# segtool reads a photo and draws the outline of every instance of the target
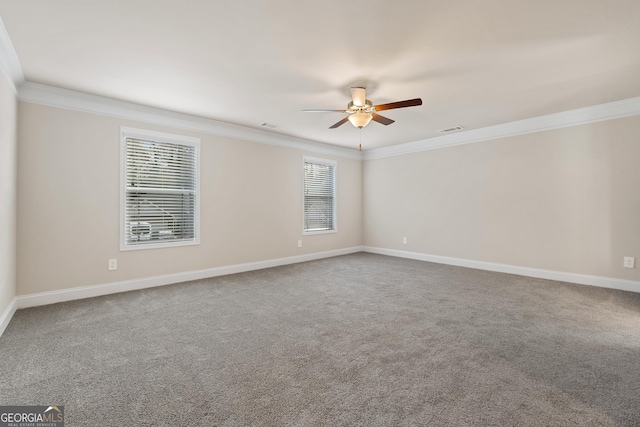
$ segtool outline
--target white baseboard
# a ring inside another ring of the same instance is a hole
[[[437,263],[505,273],[545,279],[614,289],[635,292],[640,292],[640,282],[628,280],[563,272],[487,262],[470,260],[412,252],[365,246],[363,251],[378,254],[412,259]]]
[[[17,299],[18,298],[14,297],[9,304],[0,317],[0,335],[1,337],[7,327],[13,316],[17,308]]]
[[[362,246],[348,248],[269,260],[253,262],[180,273],[150,277],[96,285],[72,288],[62,290],[17,296],[17,308],[19,309],[81,299],[166,285],[188,281],[238,273],[286,265],[360,252],[364,251]]]
[[[0,337],[5,330],[17,309],[39,306],[136,290],[213,277],[263,269],[360,252],[365,252],[438,263],[532,277],[635,292],[640,292],[640,282],[627,280],[562,272],[456,258],[366,246],[354,247],[290,257],[211,268],[207,269],[152,277],[40,293],[17,296],[11,302],[0,317]]]

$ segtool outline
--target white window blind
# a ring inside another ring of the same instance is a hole
[[[310,232],[333,231],[336,229],[336,185],[335,175],[336,169],[336,162],[328,160],[310,158],[304,157],[304,232]]]
[[[198,202],[197,163],[198,145],[164,141],[151,138],[124,136],[125,149],[124,176],[124,242],[129,248],[165,245],[197,243],[197,208]]]

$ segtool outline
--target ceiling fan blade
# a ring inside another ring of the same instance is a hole
[[[347,111],[343,110],[338,110],[320,109],[308,109],[306,110],[301,110],[304,112],[316,113],[329,112],[339,112],[344,113]]]
[[[392,109],[408,107],[417,106],[422,105],[422,101],[419,97],[415,99],[395,102],[385,104],[377,105],[373,108],[377,111],[382,111]]]
[[[372,120],[373,120],[384,125],[389,125],[395,122],[395,121],[386,117],[379,115],[375,113],[372,113]]]
[[[349,117],[349,115],[333,125],[329,127],[329,129],[333,129],[338,127],[347,122]]]
[[[354,105],[360,107],[365,106],[366,100],[366,92],[365,88],[361,87],[352,87],[351,89],[351,93],[353,104]]]

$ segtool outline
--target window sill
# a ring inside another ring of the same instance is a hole
[[[337,229],[332,229],[334,230],[316,230],[318,231],[310,230],[306,231],[308,230],[303,231],[302,235],[309,235],[324,234],[328,234],[337,233]]]
[[[120,251],[140,250],[147,249],[156,249],[176,247],[186,246],[199,245],[201,240],[197,239],[193,240],[174,242],[164,242],[135,245],[120,244]]]

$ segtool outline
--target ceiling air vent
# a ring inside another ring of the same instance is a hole
[[[265,122],[263,123],[261,123],[260,126],[263,127],[271,129],[275,129],[279,127],[279,126]]]
[[[454,127],[443,129],[436,131],[438,133],[448,133],[457,131],[462,130],[465,128],[461,126],[456,126]]]

